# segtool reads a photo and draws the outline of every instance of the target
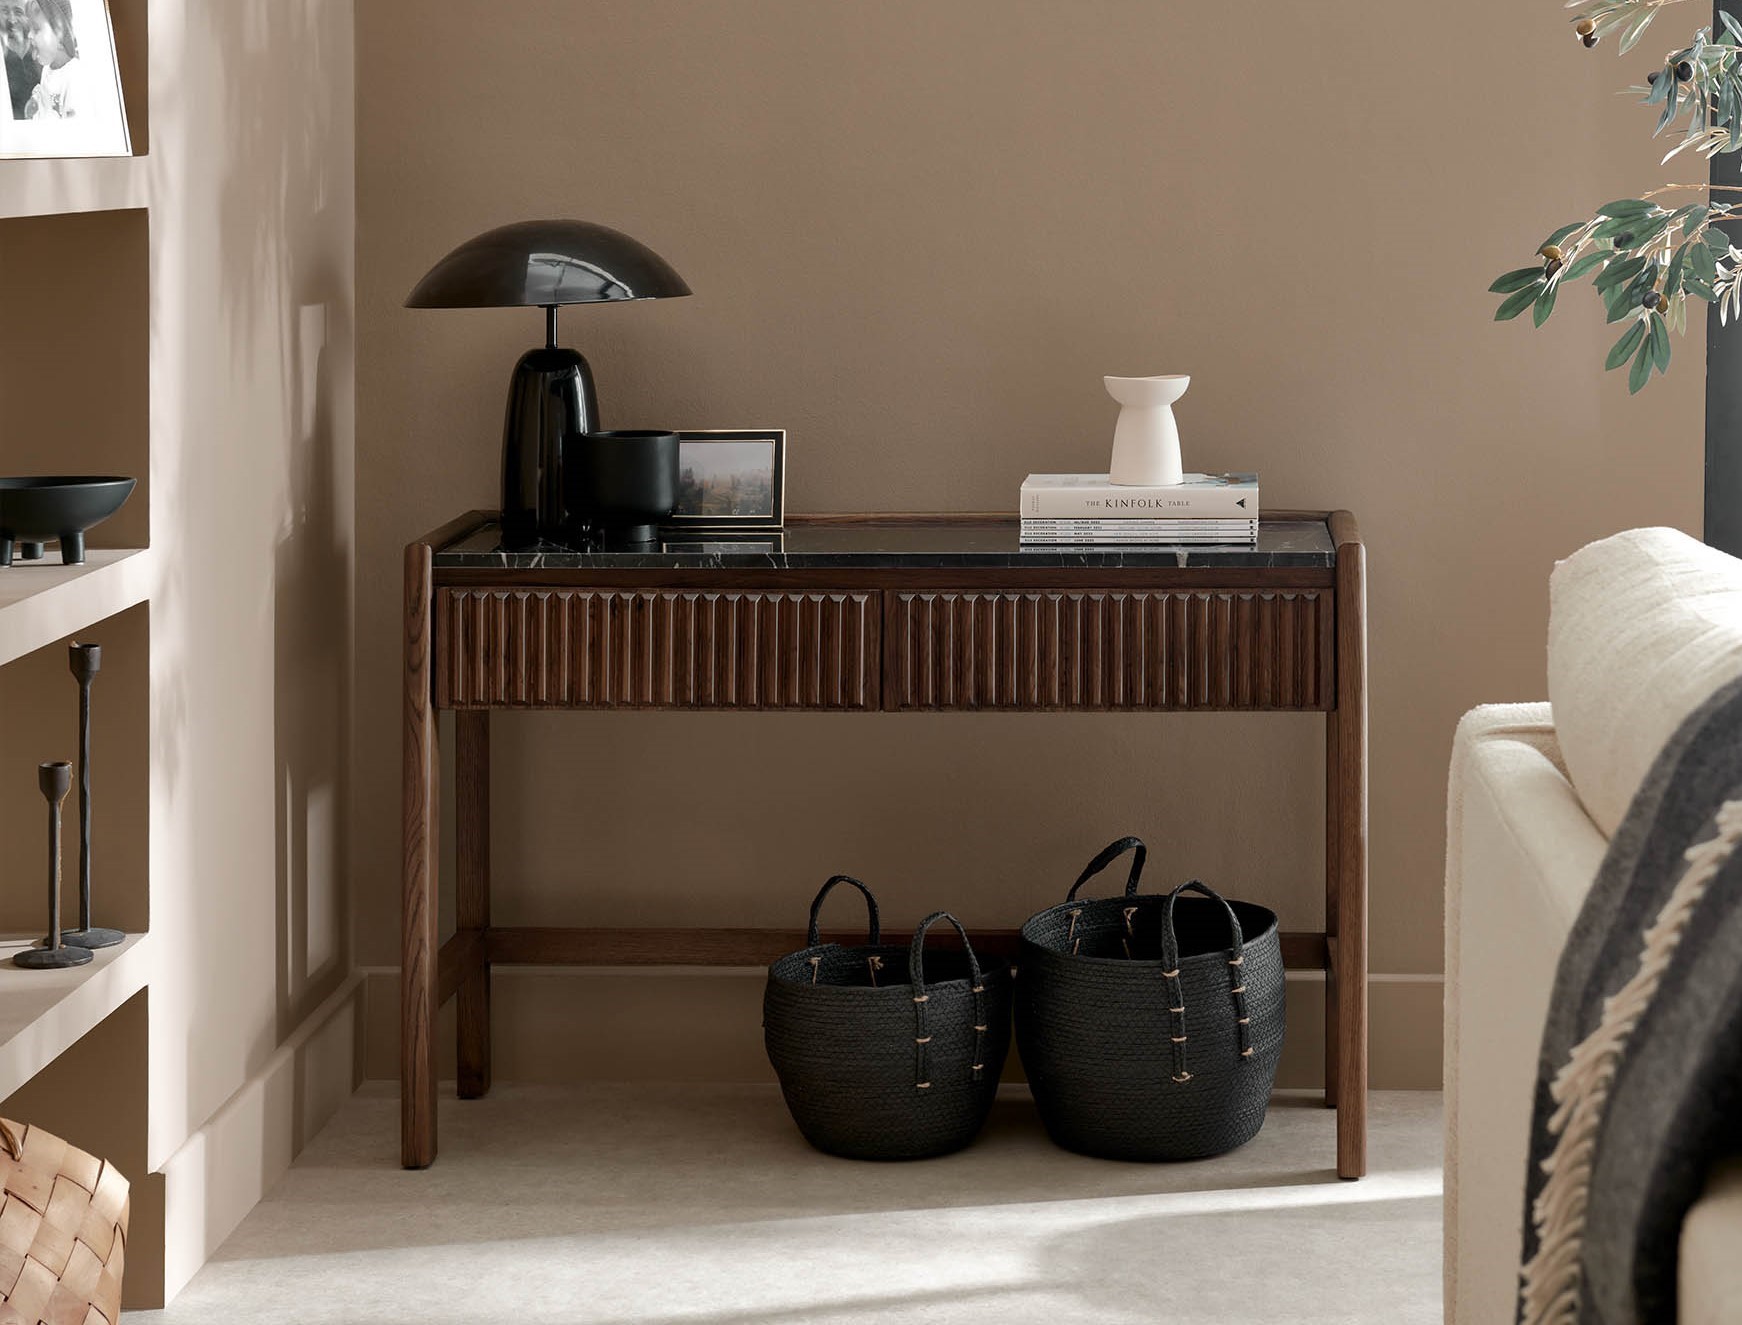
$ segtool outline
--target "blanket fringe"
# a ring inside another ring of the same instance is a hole
[[[1742,801],[1726,801],[1715,814],[1717,834],[1684,852],[1687,867],[1643,939],[1638,970],[1620,990],[1605,1000],[1597,1028],[1573,1050],[1549,1087],[1556,1107],[1548,1122],[1548,1132],[1557,1138],[1553,1152],[1540,1163],[1547,1180],[1531,1207],[1538,1242],[1537,1253],[1521,1270],[1521,1325],[1575,1325],[1580,1300],[1581,1260],[1593,1158],[1611,1086],[1628,1039],[1649,1008],[1692,915],[1714,877],[1742,841]]]

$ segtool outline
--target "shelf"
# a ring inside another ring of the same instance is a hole
[[[148,935],[132,933],[117,946],[97,951],[91,964],[55,971],[22,970],[11,963],[12,956],[37,940],[33,938],[0,938],[0,1100],[10,1096],[147,984],[149,956]]]
[[[150,159],[143,156],[80,158],[27,158],[0,161],[0,218],[7,219],[142,209],[148,206]]]
[[[59,554],[51,551],[43,562],[16,562],[10,567],[0,567],[0,665],[78,632],[145,600],[150,592],[151,561],[148,549],[100,549],[88,551],[85,565],[61,566],[52,559]]]

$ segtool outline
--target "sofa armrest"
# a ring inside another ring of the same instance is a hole
[[[1524,1177],[1536,1063],[1556,962],[1607,846],[1566,777],[1548,704],[1487,706],[1465,715],[1455,739],[1449,786],[1446,895],[1445,1110],[1445,1319],[1471,1325],[1512,1319],[1521,1246]]]

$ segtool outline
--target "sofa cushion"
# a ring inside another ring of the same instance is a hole
[[[1652,762],[1685,718],[1723,684],[1742,674],[1742,562],[1671,528],[1631,530],[1588,545],[1555,567],[1550,583],[1548,686],[1559,747],[1574,788],[1604,837],[1612,836]]]

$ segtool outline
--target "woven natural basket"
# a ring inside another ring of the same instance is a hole
[[[806,948],[778,959],[769,969],[764,1006],[765,1043],[791,1114],[805,1138],[819,1150],[849,1158],[885,1160],[914,1159],[947,1153],[967,1145],[981,1129],[991,1107],[1008,1047],[1011,999],[1010,978],[1005,967],[982,971],[962,926],[946,912],[933,913],[917,927],[910,948],[881,944],[877,904],[863,882],[838,874],[823,885],[812,905]],[[863,892],[869,909],[868,943],[860,947],[819,943],[818,913],[830,890],[843,881]],[[926,932],[939,920],[946,921],[960,934],[963,952],[924,953]]]
[[[129,1184],[117,1169],[44,1130],[0,1119],[0,1312],[0,1325],[114,1325],[119,1320],[129,1206]]]
[[[1276,915],[1264,907],[1226,900],[1196,880],[1163,895],[1137,895],[1146,852],[1141,840],[1126,837],[1102,851],[1071,887],[1065,903],[1032,916],[1021,930],[1016,1018],[1019,1051],[1043,1122],[1058,1145],[1086,1154],[1128,1160],[1184,1160],[1218,1155],[1249,1141],[1262,1126],[1284,1037],[1284,977]],[[1134,853],[1124,898],[1078,901],[1082,885],[1128,850]],[[1179,897],[1190,890],[1202,899]]]

